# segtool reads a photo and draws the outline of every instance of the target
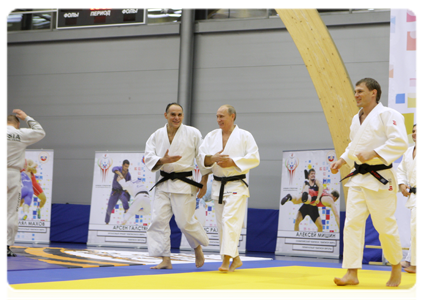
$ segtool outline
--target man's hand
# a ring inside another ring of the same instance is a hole
[[[369,150],[371,151],[365,151],[361,152],[356,155],[358,159],[359,159],[361,163],[365,163],[365,162],[370,160],[375,157],[380,156],[373,150]]]
[[[202,179],[200,183],[204,185],[203,186],[200,190],[200,188],[197,188],[197,198],[201,198],[206,194],[207,190],[208,174],[203,176],[202,175]]]
[[[27,116],[27,114],[23,111],[20,109],[14,109],[13,112],[14,113],[17,115],[15,116],[21,120],[25,120]]]
[[[336,174],[339,169],[345,164],[346,164],[345,160],[342,158],[341,158],[337,161],[333,162],[330,166],[331,171]],[[336,169],[336,173],[335,171]]]
[[[183,157],[178,155],[173,156],[169,156],[168,152],[170,151],[168,150],[167,150],[164,156],[159,161],[161,165],[166,164],[173,163],[178,161]]]
[[[407,190],[410,189],[410,186],[409,186],[405,184],[400,184],[399,186],[400,192],[404,195],[402,196],[409,197],[411,193]]]
[[[232,159],[230,158],[222,160],[218,162],[217,161],[217,165],[218,165],[223,168],[226,168],[236,166],[236,165]]]

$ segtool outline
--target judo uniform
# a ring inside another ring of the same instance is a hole
[[[112,191],[109,197],[107,210],[106,211],[105,222],[107,225],[110,221],[111,214],[113,210],[119,199],[121,200],[124,209],[126,212],[129,208],[129,203],[130,197],[128,193],[123,190],[121,185],[117,180],[117,179],[119,175],[115,172],[117,171],[122,172],[122,166],[117,166],[112,169],[113,174],[114,172],[114,177],[112,183]],[[129,171],[128,171],[124,179],[126,181],[130,181],[131,179],[131,175]]]
[[[390,168],[378,171],[381,176],[387,180],[387,184],[383,184],[371,174],[358,174],[349,178],[346,184],[349,188],[346,209],[346,218],[344,232],[344,251],[343,268],[358,269],[362,267],[362,263],[365,233],[365,222],[370,213],[374,227],[378,232],[383,252],[387,260],[394,266],[402,260],[402,252],[397,223],[394,215],[396,208],[398,187],[394,171]],[[363,151],[373,150],[381,156],[365,162],[369,165],[389,165],[401,156],[408,149],[407,136],[403,116],[395,110],[385,107],[380,103],[370,112],[361,125],[359,117],[361,111],[353,117],[350,129],[350,143],[341,157],[346,161],[349,166],[354,166],[354,163],[361,165],[356,155]]]
[[[193,249],[200,245],[207,246],[209,242],[206,232],[199,222],[194,216],[196,204],[196,194],[197,188],[179,179],[163,181],[155,187],[155,194],[153,202],[152,221],[147,233],[147,240],[149,256],[170,257],[170,229],[169,222],[173,214],[178,227],[186,237],[189,244]],[[146,142],[145,153],[145,164],[147,168],[154,172],[159,170],[168,173],[192,172],[195,168],[194,159],[198,157],[198,150],[202,140],[201,134],[199,130],[193,127],[181,124],[176,133],[171,144],[168,137],[166,124],[164,127],[160,128],[152,134]],[[156,163],[164,156],[167,150],[169,150],[169,156],[173,156],[178,155],[183,157],[176,162],[155,167]],[[200,168],[202,175],[207,173]],[[192,179],[192,176],[186,178]],[[163,179],[161,175],[159,179]]]
[[[417,168],[416,157],[413,159],[414,146],[408,148],[408,150],[404,153],[403,158],[400,164],[397,169],[398,185],[402,184],[406,184],[412,188],[417,186],[417,175],[416,177]],[[416,266],[416,193],[411,193],[406,203],[406,207],[411,210],[410,223],[410,230],[411,242],[409,254],[410,258],[410,263],[412,266]]]
[[[219,234],[220,246],[220,254],[235,257],[239,256],[238,247],[239,239],[245,217],[247,198],[250,196],[249,189],[243,181],[239,180],[227,182],[223,191],[223,200],[222,205],[218,203],[221,185],[221,181],[213,180],[212,187],[211,197],[214,201],[214,206]],[[207,167],[204,165],[205,155],[213,155],[223,149],[222,130],[218,129],[211,131],[205,138],[200,148],[200,154],[199,165],[211,171],[214,176],[223,177],[228,177],[248,174],[249,170],[258,166],[260,162],[258,147],[251,133],[240,128],[236,125],[227,142],[222,155],[228,155],[235,163],[237,167],[222,168],[215,163],[211,166]]]
[[[32,118],[28,116],[25,120],[30,128],[24,128],[16,129],[15,127],[8,125],[7,130],[7,194],[8,198],[7,207],[7,245],[11,246],[14,245],[15,239],[18,229],[18,211],[21,199],[21,177],[20,170],[24,169],[25,159],[25,151],[26,147],[40,141],[45,136],[45,132],[39,123]]]
[[[150,213],[151,206],[149,193],[142,180],[138,180],[134,182],[130,181],[126,181],[121,180],[119,183],[121,184],[123,190],[126,190],[134,199],[130,207],[126,213],[122,224],[125,225],[128,220],[137,213],[142,215],[146,215]],[[142,211],[139,210],[142,209]]]

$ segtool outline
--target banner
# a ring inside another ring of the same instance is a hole
[[[414,144],[411,135],[413,126],[416,122],[416,107],[417,103],[416,92],[416,27],[416,16],[412,11],[405,9],[391,9],[390,38],[389,84],[388,106],[400,112],[404,117],[410,146]],[[404,206],[407,200],[401,193],[398,193],[397,209],[395,214],[399,229],[402,247],[410,247],[410,210]],[[393,164],[395,170],[401,161],[402,157]],[[406,251],[403,256],[407,256]]]
[[[19,225],[18,232],[16,236],[16,242],[27,242],[48,243],[50,240],[50,233],[52,194],[54,150],[32,150],[26,149],[25,156],[26,161],[25,166],[21,173],[22,184],[21,185],[21,201],[18,214],[19,218]]]
[[[209,174],[206,194],[200,199],[198,197],[196,200],[196,206],[195,217],[199,220],[207,234],[209,239],[209,244],[207,247],[203,247],[203,250],[208,251],[220,251],[220,246],[217,223],[215,213],[214,206],[214,202],[211,198],[211,191],[213,179],[213,175]],[[238,246],[238,250],[240,253],[244,253],[246,249],[246,230],[248,206],[248,201],[247,203],[245,217],[240,237]],[[191,248],[185,236],[182,234],[180,250],[190,250]],[[198,182],[201,181],[201,173],[196,163],[194,175],[194,180]],[[249,175],[248,173],[245,180],[248,185]]]
[[[88,239],[87,244],[92,245],[147,248],[147,236],[146,232],[151,221],[151,202],[154,196],[154,190],[150,192],[149,191],[155,183],[155,174],[149,171],[144,163],[144,153],[112,152],[96,152],[95,157],[93,182],[90,215]],[[124,177],[123,182],[128,185],[127,190],[123,189],[119,182],[113,178],[118,170]],[[138,191],[143,191],[143,203],[135,202],[135,197]],[[129,164],[126,175],[122,169]]]
[[[277,243],[275,253],[282,255],[303,256],[333,258],[339,258],[340,231],[339,224],[340,201],[339,196],[342,186],[340,182],[340,173],[332,174],[330,170],[330,164],[337,160],[335,150],[317,150],[313,151],[297,151],[283,152],[282,176]],[[311,202],[320,189],[324,189],[319,204]]]

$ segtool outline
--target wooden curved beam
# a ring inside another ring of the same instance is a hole
[[[334,145],[338,160],[351,140],[349,138],[351,120],[358,110],[354,96],[354,89],[344,64],[326,26],[322,20],[316,9],[276,9],[279,16],[286,27],[298,49],[308,70],[321,104],[327,121]],[[341,168],[341,176],[344,177],[349,173],[349,169],[346,165]],[[344,197],[346,200],[347,190],[344,186]]]

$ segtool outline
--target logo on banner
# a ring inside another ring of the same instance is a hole
[[[39,155],[39,160],[41,163],[45,163],[49,160],[49,156],[47,152],[40,152]]]
[[[107,176],[107,174],[113,162],[114,161],[110,158],[109,158],[107,154],[104,154],[102,158],[98,160],[98,165],[101,170],[102,174],[102,181],[104,182]]]
[[[285,165],[289,173],[289,184],[292,185],[293,178],[296,170],[299,164],[299,159],[295,157],[295,153],[291,153],[286,161],[286,165]]]
[[[332,151],[328,151],[326,155],[326,156],[328,163],[331,163],[335,161],[336,156],[335,151],[331,150]]]

